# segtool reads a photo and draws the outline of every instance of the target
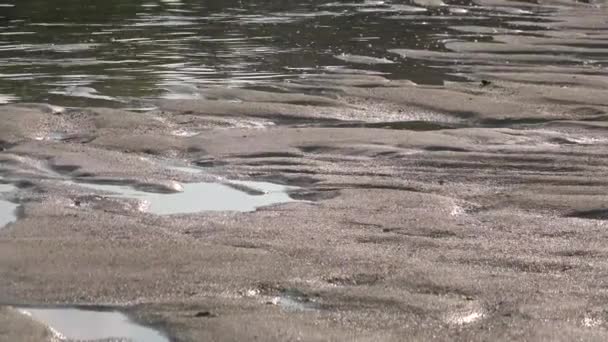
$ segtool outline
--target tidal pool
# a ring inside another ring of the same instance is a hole
[[[9,184],[0,184],[0,228],[1,228],[12,222],[13,222],[17,219],[16,212],[18,205],[2,198],[4,194],[15,190],[16,188]]]
[[[57,338],[64,340],[84,341],[103,340],[139,342],[169,342],[168,338],[156,330],[143,326],[137,324],[132,321],[124,314],[116,311],[99,311],[70,308],[17,308],[18,311],[48,326]]]
[[[272,304],[277,305],[286,311],[292,312],[297,311],[313,311],[318,309],[319,305],[313,301],[304,294],[298,290],[291,289],[283,291],[279,296],[273,298],[271,301]]]
[[[164,215],[194,213],[204,211],[236,211],[245,212],[254,211],[258,208],[269,205],[296,201],[289,196],[288,191],[295,188],[266,182],[240,181],[231,181],[224,183],[201,182],[197,183],[183,183],[183,191],[174,193],[162,193],[142,191],[126,185],[115,185],[84,183],[76,183],[83,187],[111,193],[113,197],[138,199],[145,203],[142,210],[159,215]]]

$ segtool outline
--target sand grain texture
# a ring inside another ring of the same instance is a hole
[[[141,114],[101,108],[74,108],[55,114],[43,105],[12,104],[0,107],[0,177],[19,186],[19,220],[0,230],[0,303],[113,305],[128,311],[135,319],[166,331],[175,341],[328,341],[489,341],[605,341],[608,337],[607,257],[608,181],[608,100],[605,46],[597,35],[607,28],[605,6],[567,1],[543,1],[536,6],[550,10],[553,20],[534,23],[547,29],[542,35],[522,36],[500,33],[492,43],[452,43],[447,54],[429,51],[395,51],[406,57],[430,61],[461,60],[450,68],[469,79],[465,82],[447,82],[442,86],[426,86],[374,76],[312,77],[275,85],[292,95],[237,89],[211,89],[204,100],[157,100],[158,110]],[[262,208],[252,213],[210,212],[157,217],[138,210],[136,201],[110,197],[64,181],[108,182],[161,188],[170,182],[206,181],[216,176],[268,181],[301,187],[290,195],[303,201]],[[0,340],[39,341],[46,333],[5,308],[0,311]],[[518,7],[524,3],[499,0],[481,1],[482,6]],[[170,168],[177,163],[192,164],[206,171],[198,174]],[[568,48],[576,39],[562,31],[584,37],[578,50]],[[307,89],[323,89],[322,94],[305,94]],[[65,138],[53,139],[52,132],[62,132]],[[184,136],[175,131],[197,133]],[[439,5],[422,1],[421,6]]]

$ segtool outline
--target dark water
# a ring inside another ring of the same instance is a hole
[[[395,48],[442,50],[445,42],[455,39],[476,41],[488,39],[488,34],[455,32],[451,27],[471,25],[490,28],[513,27],[510,23],[522,18],[542,16],[532,5],[522,3],[518,10],[480,7],[466,0],[449,2],[447,6],[438,6],[439,0],[394,1],[278,0],[196,0],[0,0],[0,102],[27,101],[75,104],[98,102],[128,103],[132,98],[153,97],[187,93],[195,86],[231,85],[243,86],[319,73],[379,73],[390,78],[409,79],[419,83],[436,84],[453,77],[443,65],[407,59],[387,51]]]

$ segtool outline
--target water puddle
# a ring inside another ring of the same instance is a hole
[[[458,325],[462,325],[471,324],[476,322],[482,319],[484,316],[483,312],[479,311],[469,311],[471,312],[460,313],[456,313],[449,317],[448,322],[452,324]]]
[[[36,140],[39,141],[53,141],[57,142],[67,140],[71,137],[67,134],[62,132],[54,131],[55,132],[50,132],[49,134],[41,136],[37,136],[33,138]]]
[[[200,132],[196,132],[191,130],[183,129],[179,129],[171,132],[171,134],[178,137],[182,137],[186,138],[188,137],[192,137],[196,136],[200,134]]]
[[[446,319],[447,323],[454,325],[461,326],[475,323],[483,319],[486,315],[483,308],[475,301],[469,303],[463,307],[462,307],[447,314]]]
[[[313,311],[319,309],[318,303],[314,302],[311,298],[299,291],[294,289],[284,291],[278,296],[273,298],[270,302],[271,304],[276,305],[283,309],[283,310],[292,312],[295,311]]]
[[[139,325],[133,322],[125,315],[119,312],[113,311],[97,311],[69,308],[16,308],[19,312],[47,325],[56,337],[61,340],[88,341],[98,340],[117,341],[146,342],[169,342],[168,338],[164,336],[159,332],[150,328]]]
[[[142,211],[160,215],[184,214],[205,211],[230,211],[249,212],[265,206],[296,201],[289,196],[288,191],[296,188],[265,182],[241,181],[230,181],[223,183],[204,182],[196,183],[186,183],[182,185],[173,187],[178,192],[172,193],[163,193],[143,191],[126,185],[116,185],[85,183],[75,183],[80,186],[100,191],[111,193],[113,197],[136,199],[142,202]]]
[[[4,194],[16,190],[16,188],[9,184],[0,184],[0,228],[1,228],[12,222],[13,222],[17,219],[16,212],[18,205],[9,201],[2,199]]]

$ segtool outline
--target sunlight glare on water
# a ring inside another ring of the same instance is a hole
[[[508,26],[508,20],[529,15],[528,5],[522,4],[522,11],[508,15],[474,5],[471,0],[461,0],[448,6],[425,0],[361,1],[303,0],[296,1],[180,0],[80,0],[77,6],[70,0],[2,0],[0,7],[0,102],[45,102],[66,105],[103,105],[126,106],[131,98],[159,97],[169,92],[169,98],[180,98],[180,92],[171,91],[178,85],[204,87],[220,85],[240,86],[257,85],[276,80],[288,80],[305,74],[370,71],[396,78],[407,78],[419,83],[440,83],[451,77],[445,70],[389,52],[393,49],[420,49],[441,50],[443,42],[453,37],[464,39],[483,39],[453,30],[449,26],[474,25],[478,27]]]
[[[0,184],[0,228],[1,228],[17,219],[16,212],[18,205],[12,202],[6,200],[1,197],[6,194],[15,190],[15,187],[9,184]]]
[[[22,308],[18,311],[28,316],[47,325],[61,340],[88,341],[99,340],[110,340],[140,342],[168,342],[169,340],[160,333],[150,328],[139,325],[133,322],[126,316],[120,312],[110,311],[98,311],[69,308]]]

